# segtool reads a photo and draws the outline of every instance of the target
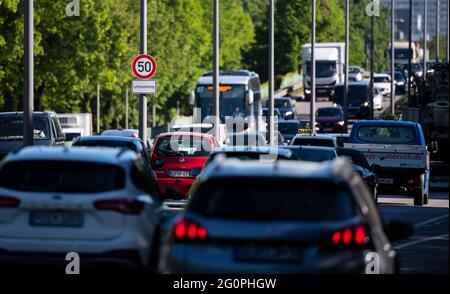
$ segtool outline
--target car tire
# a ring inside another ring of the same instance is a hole
[[[413,191],[414,203],[415,206],[423,206],[421,205],[425,204],[425,198],[424,181],[424,175],[421,175],[420,178],[420,188],[416,188],[411,191]]]
[[[158,272],[159,256],[161,245],[161,238],[160,229],[156,229],[154,233],[154,234],[151,246],[148,264],[146,270],[148,272],[152,274],[156,274]]]

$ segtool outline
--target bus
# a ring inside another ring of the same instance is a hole
[[[235,132],[236,128],[235,121],[243,120],[244,129],[253,130],[265,130],[265,123],[262,119],[262,108],[268,100],[261,98],[261,88],[259,75],[254,72],[246,70],[237,70],[235,71],[220,71],[219,76],[219,91],[220,95],[219,110],[219,114],[221,123],[226,123],[229,132]],[[209,117],[213,117],[213,73],[209,72],[204,74],[198,79],[195,90],[191,94],[190,103],[194,108],[194,117],[200,117],[202,122]]]

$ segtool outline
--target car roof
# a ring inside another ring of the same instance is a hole
[[[224,147],[220,147],[215,149],[212,153],[213,154],[224,153],[239,153],[260,154],[270,154],[268,153],[274,154],[278,153],[286,157],[290,157],[293,155],[291,151],[287,149],[281,149],[277,147],[253,146],[228,146]]]
[[[367,82],[349,82],[348,85],[351,86],[363,86],[368,87],[369,85],[369,83]],[[343,83],[340,83],[336,84],[336,87],[344,87],[344,84]]]
[[[176,136],[187,136],[200,137],[206,139],[210,139],[214,137],[213,135],[204,133],[192,132],[165,132],[167,133],[163,133],[159,134],[157,138],[167,137]]]
[[[293,141],[294,140],[298,138],[305,138],[309,139],[311,138],[323,140],[335,140],[337,139],[333,136],[322,134],[298,134],[294,137]]]
[[[75,161],[92,162],[110,164],[117,164],[122,161],[127,161],[136,160],[137,158],[136,154],[132,151],[125,148],[120,149],[116,148],[98,147],[99,148],[79,147],[60,147],[38,146],[28,146],[11,153],[7,158],[5,162],[18,161],[38,161],[42,160],[57,161]]]
[[[295,119],[291,119],[289,120],[282,120],[278,121],[278,124],[300,124],[300,121]]]
[[[125,142],[136,143],[140,141],[140,140],[141,139],[132,137],[112,136],[101,135],[99,136],[81,136],[76,138],[75,141],[79,141],[83,142],[90,141],[109,142],[113,141],[120,142]]]
[[[46,111],[44,112],[33,112],[33,117],[40,118],[46,118],[54,116],[57,116],[55,112],[52,112]],[[23,112],[0,112],[0,117],[23,117]]]
[[[201,182],[208,179],[227,178],[272,178],[292,178],[290,179],[325,180],[337,182],[344,180],[340,174],[341,168],[349,163],[345,160],[339,159],[326,163],[303,162],[286,160],[279,160],[272,162],[253,160],[243,161],[232,158],[223,158],[212,161],[204,170],[203,174],[198,177]],[[349,168],[352,169],[351,165]]]
[[[280,146],[281,149],[287,149],[285,150],[296,149],[303,150],[320,151],[335,152],[336,149],[333,147],[312,146],[303,146],[291,145],[288,145],[284,146]]]
[[[373,75],[375,76],[373,77],[390,77],[390,75],[389,74],[381,73],[377,73]]]
[[[359,125],[360,126],[372,125],[387,126],[410,126],[414,127],[418,124],[417,123],[409,121],[405,121],[387,120],[362,120],[355,123]]]

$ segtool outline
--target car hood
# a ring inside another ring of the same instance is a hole
[[[343,120],[343,118],[341,117],[334,117],[330,116],[326,116],[324,117],[318,117],[316,118],[316,122],[320,122],[318,123],[325,122],[338,122]]]
[[[287,108],[278,108],[278,110],[282,113],[288,112],[289,111],[293,111],[293,108],[289,107],[285,107]]]

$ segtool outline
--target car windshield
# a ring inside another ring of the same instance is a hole
[[[193,132],[200,133],[211,134],[213,130],[213,129],[212,125],[211,127],[180,127],[174,128],[172,129],[176,132]]]
[[[332,139],[327,139],[309,138],[296,138],[293,143],[293,145],[298,146],[310,146],[329,147],[335,147],[334,143]]]
[[[349,67],[349,73],[359,73],[360,71],[360,69],[358,68],[353,67]]]
[[[291,104],[289,100],[287,99],[275,99],[274,104],[275,107],[278,108],[286,108],[291,107]]]
[[[245,117],[247,112],[245,104],[246,97],[247,93],[245,85],[221,85],[219,90],[220,96],[220,108],[221,118],[228,116],[238,116]],[[197,107],[201,108],[202,117],[213,116],[213,86],[208,86],[202,85],[197,87],[196,92],[198,99],[196,99],[198,104]]]
[[[262,116],[265,117],[269,117],[269,113],[268,109],[263,109],[262,112]],[[280,114],[279,109],[274,109],[274,116],[279,117],[280,117]]]
[[[209,139],[195,136],[180,134],[181,135],[176,135],[161,137],[158,141],[156,149],[156,153],[161,156],[170,157],[205,157],[209,156],[210,152],[212,151],[212,147]]]
[[[322,108],[317,110],[316,115],[318,117],[341,117],[343,114],[341,109],[337,108]]]
[[[414,128],[410,126],[372,126],[368,125],[366,126],[361,126],[358,130],[357,134],[357,138],[362,141],[369,143],[384,144],[409,144],[415,141],[417,136],[416,132]]]
[[[336,157],[335,153],[329,150],[306,149],[300,149],[300,148],[296,150],[292,150],[297,159],[303,161],[318,162],[322,162],[332,160]]]
[[[265,178],[261,179],[245,178],[229,178],[225,180],[213,180],[202,185],[192,197],[187,211],[211,218],[231,220],[270,221],[278,220],[318,222],[346,220],[355,216],[355,203],[349,191],[345,188],[329,182],[321,181],[293,179],[275,179]]]
[[[72,146],[76,146],[95,147],[101,147],[122,148],[127,148],[133,151],[138,152],[139,152],[138,147],[134,143],[126,141],[112,140],[108,141],[108,140],[82,140],[74,142]]]
[[[349,85],[348,97],[349,101],[363,101],[368,99],[369,91],[369,87],[366,85]],[[340,85],[335,87],[334,100],[336,102],[342,103],[344,94],[344,87]]]
[[[235,158],[241,160],[258,160],[264,158],[277,159],[291,159],[282,154],[273,152],[273,153],[248,152],[242,151],[244,152],[220,152],[211,154],[209,162],[210,161],[212,160],[220,154],[223,154],[225,157],[230,158]]]
[[[15,117],[2,117],[0,120],[0,141],[9,140],[23,140],[23,125],[24,123],[23,118]],[[33,117],[33,128],[34,126],[33,135],[34,140],[46,140],[50,139],[50,133],[49,120],[44,118],[39,118]]]
[[[7,163],[0,169],[0,187],[19,191],[34,192],[49,192],[72,193],[97,193],[116,190],[123,189],[125,185],[125,173],[122,168],[111,165],[98,163],[84,162],[56,161],[20,161]]]
[[[322,78],[329,77],[333,77],[336,73],[337,72],[336,67],[336,62],[322,61],[316,61],[316,77]],[[309,61],[307,64],[307,72],[308,76],[311,76],[311,64]]]
[[[389,83],[390,81],[391,80],[387,77],[374,77],[374,82],[377,83]]]
[[[278,130],[281,134],[286,135],[292,135],[297,134],[300,127],[300,122],[284,123],[279,122],[278,125]]]

